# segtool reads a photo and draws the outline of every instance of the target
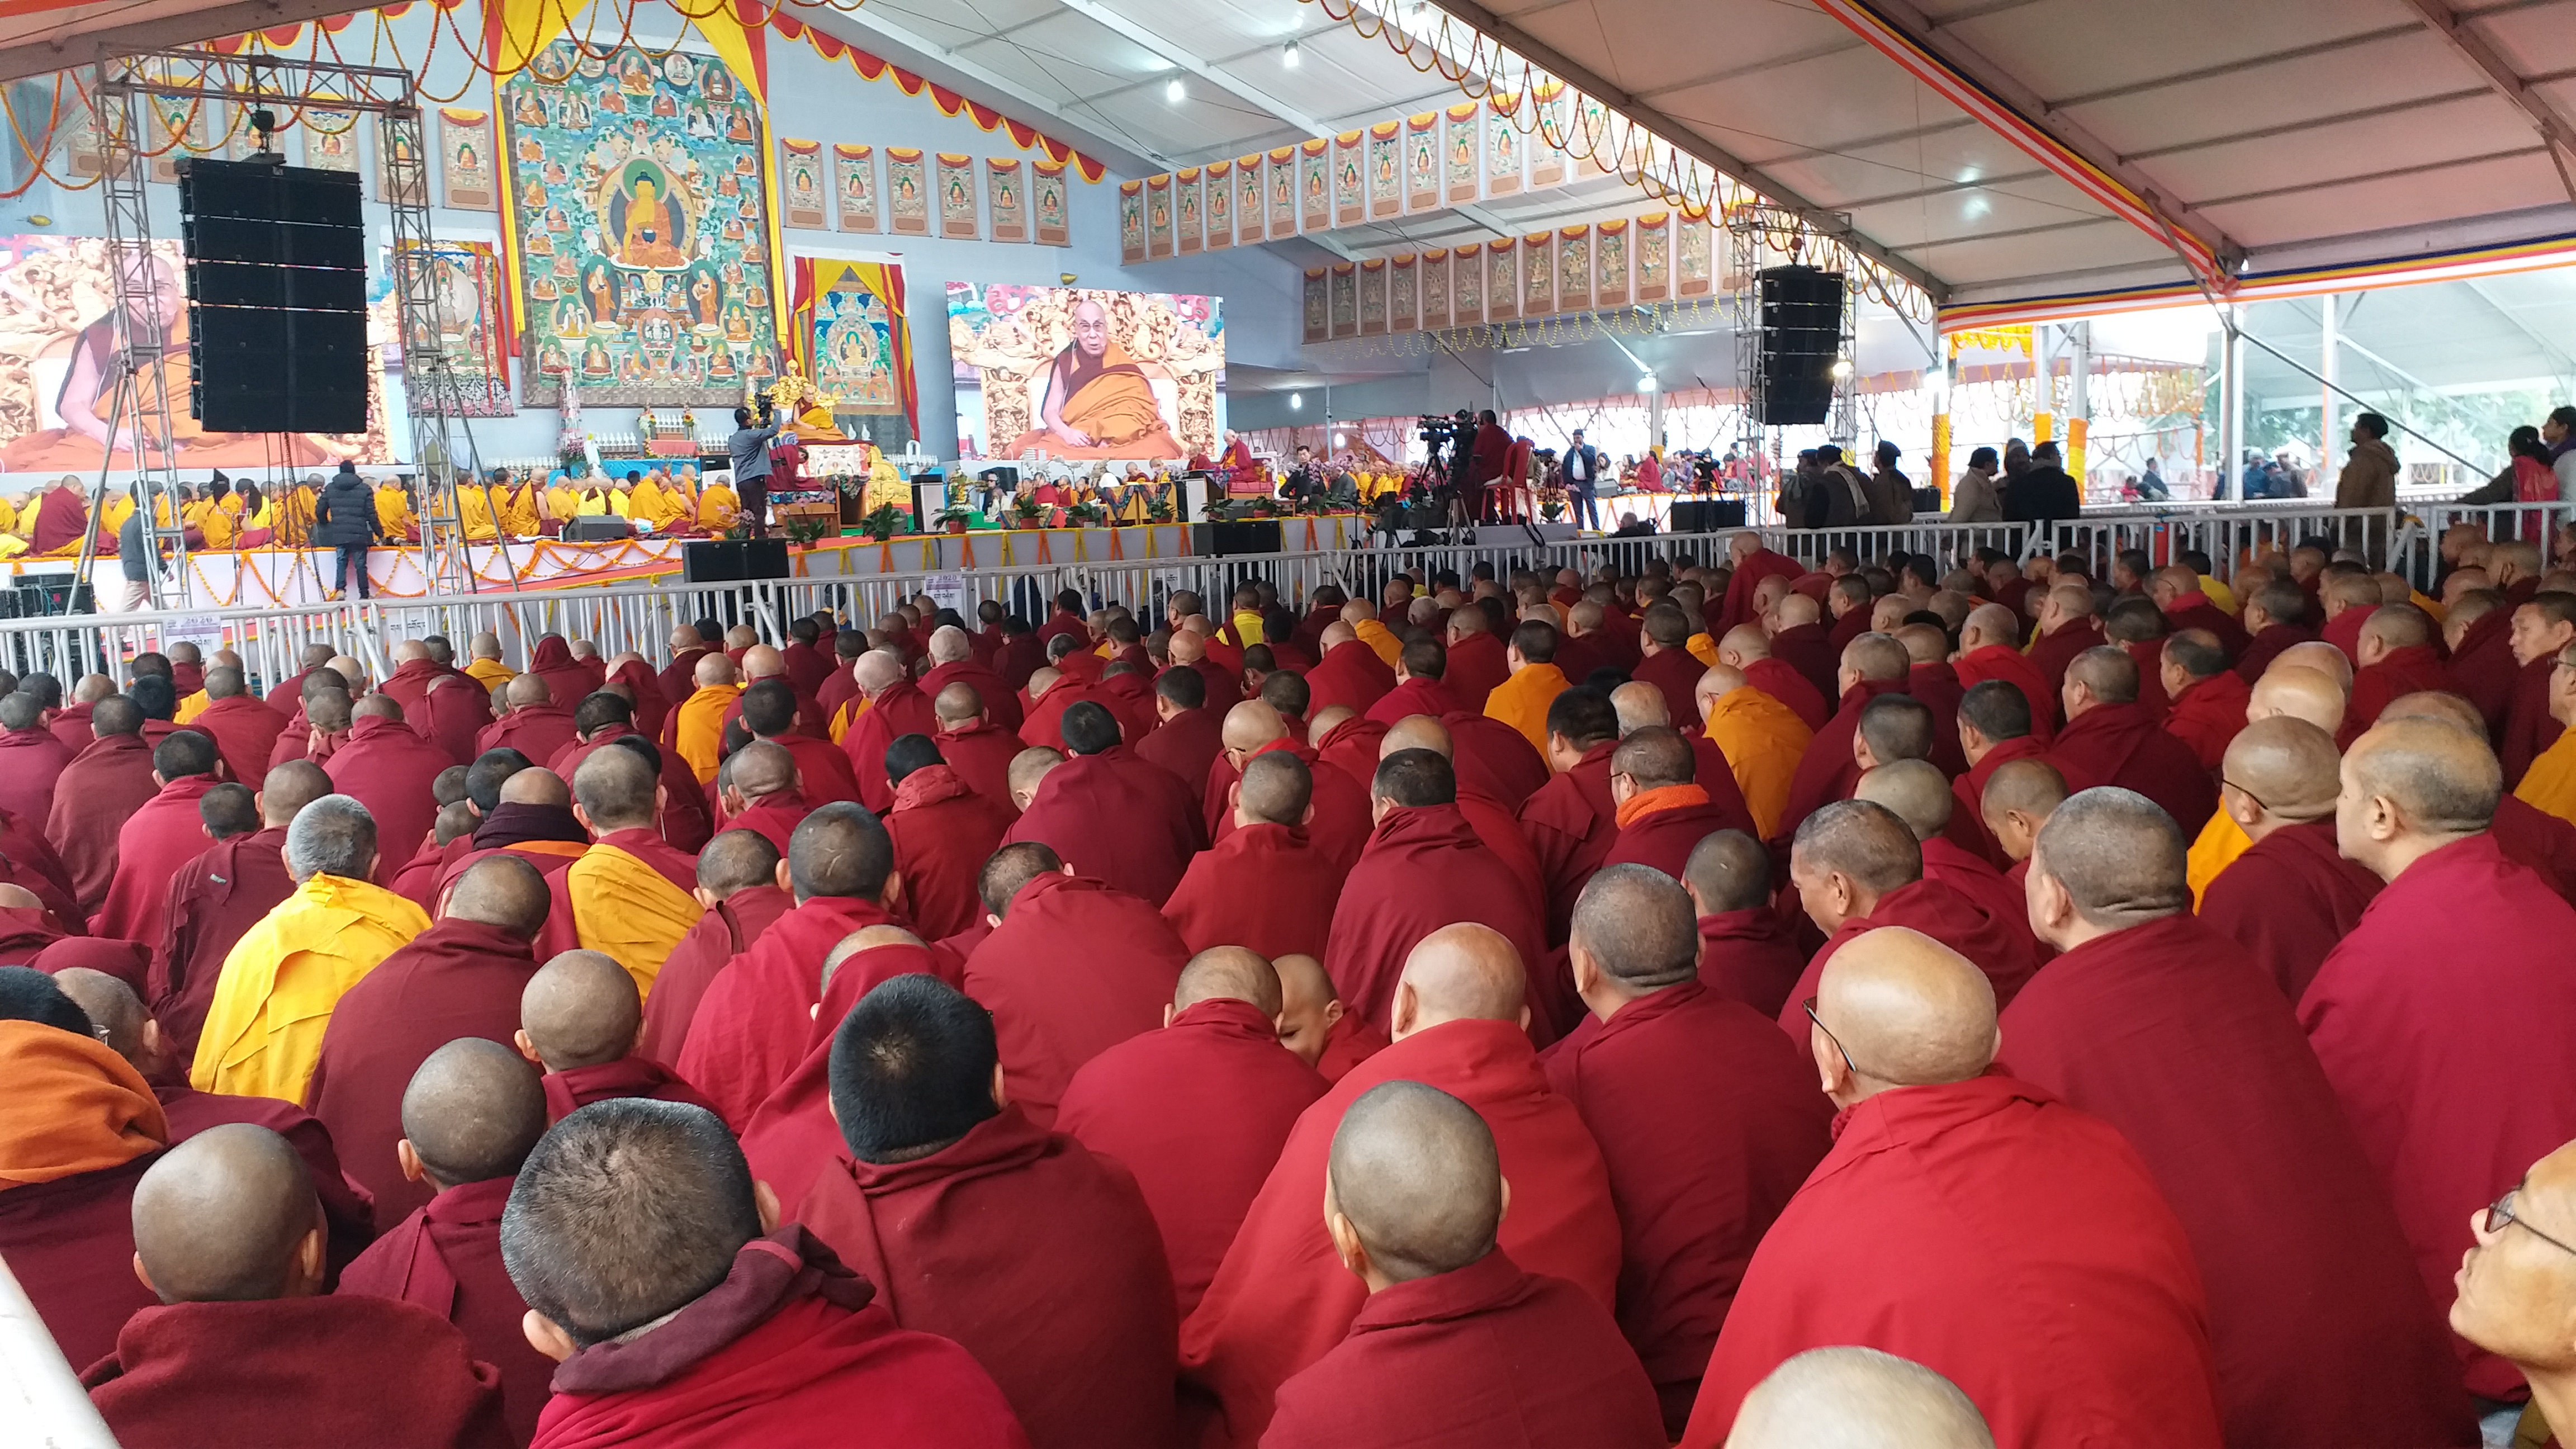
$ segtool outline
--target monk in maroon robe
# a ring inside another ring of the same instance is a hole
[[[1015,731],[1022,720],[1012,691],[995,670],[973,659],[966,649],[963,630],[957,635],[956,658],[942,658],[949,648],[940,631],[934,630],[931,637],[931,653],[935,666],[920,678],[917,686],[921,694],[932,699],[951,685],[966,684],[995,712],[993,719],[1005,729]],[[833,707],[833,701],[825,701],[827,708]]]
[[[1073,1073],[1101,1051],[1158,1026],[1189,952],[1150,904],[1097,880],[1081,877],[1044,846],[1021,842],[1004,848],[987,867],[983,891],[1001,922],[965,963],[964,988],[993,1014],[1011,1100],[1035,1125],[1052,1125],[1058,1103]]]
[[[1363,717],[1390,725],[1407,715],[1424,714],[1437,718],[1462,708],[1452,693],[1443,685],[1441,676],[1445,669],[1445,648],[1437,640],[1425,638],[1407,644],[1397,666],[1397,684],[1365,709]]]
[[[539,637],[526,673],[542,679],[552,700],[569,704],[576,703],[597,688],[588,670],[573,658],[569,644],[562,636],[550,633]]]
[[[1771,852],[1748,833],[1722,832],[1702,840],[1693,851],[1680,878],[1697,911],[1702,950],[1696,979],[1714,994],[1741,1002],[1767,1017],[1776,1017],[1804,967],[1807,954],[1800,949],[1790,922],[1771,902]]]
[[[2453,1359],[2387,1197],[2288,1007],[2248,956],[2190,913],[2184,838],[2162,811],[2128,792],[2093,790],[2072,795],[2042,827],[2030,871],[2031,918],[2062,953],[2014,1001],[2002,1020],[2013,1072],[2112,1124],[2137,1149],[2190,1238],[2206,1289],[2228,1443],[2294,1446],[2471,1444],[2476,1437]],[[2290,1197],[2313,1205],[2293,1221],[2260,1205]]]
[[[205,691],[210,702],[187,726],[215,738],[230,779],[256,789],[264,777],[277,737],[284,729],[287,717],[249,692],[238,667],[220,666],[207,672]]]
[[[2377,721],[2388,703],[2408,693],[2449,688],[2449,674],[2435,649],[2436,641],[2432,620],[2411,604],[2388,605],[2374,612],[2362,632],[2359,647],[2360,666],[2355,672],[2348,709],[2337,741],[2346,747]]]
[[[1337,705],[1364,714],[1395,685],[1392,668],[1367,644],[1359,640],[1349,625],[1336,623],[1323,633],[1324,654],[1314,670],[1307,673],[1311,711],[1317,713]]]
[[[479,1037],[509,1047],[519,1026],[519,995],[537,968],[531,944],[547,915],[546,886],[533,865],[498,857],[478,864],[459,879],[434,926],[389,956],[339,998],[306,1093],[306,1107],[328,1127],[352,1175],[375,1199],[379,1223],[396,1223],[426,1202],[436,1189],[409,1178],[397,1156],[404,1092],[429,1054],[460,1037]]]
[[[1843,653],[1843,687],[1835,713],[1810,740],[1800,760],[1775,837],[1793,836],[1799,824],[1819,807],[1849,797],[1862,772],[1852,749],[1864,710],[1879,696],[1905,693],[1911,664],[1904,646],[1890,636],[1870,632],[1855,640]]]
[[[2188,835],[2196,836],[2216,809],[2216,784],[2188,744],[2166,732],[2140,698],[2140,667],[2127,651],[2106,647],[2081,654],[2069,668],[2063,694],[2067,721],[2046,755],[2068,781],[2117,786],[2145,796],[2164,809]]]
[[[438,808],[430,788],[437,775],[454,763],[444,750],[419,736],[402,722],[398,705],[382,696],[371,696],[355,705],[348,744],[334,753],[324,767],[337,790],[359,800],[374,818],[382,846],[377,883],[389,882],[421,841],[429,835]]]
[[[2506,605],[2501,594],[2489,589],[2470,589],[2451,601],[2442,623],[2448,654],[2445,688],[2463,695],[2478,707],[2491,740],[2500,739],[2511,705],[2520,667],[2513,652],[2511,629],[2516,610]]]
[[[512,679],[502,690],[510,711],[478,732],[472,752],[477,755],[495,748],[514,748],[534,762],[547,760],[580,740],[571,703],[549,697],[545,679],[531,672]]]
[[[1081,872],[1158,907],[1167,900],[1204,840],[1190,788],[1168,772],[1141,759],[1122,746],[1118,727],[1104,707],[1086,700],[1066,712],[1063,726],[1071,757],[1048,770],[1005,841],[1043,843]]]
[[[722,832],[698,854],[695,896],[705,913],[666,958],[645,1006],[637,1054],[667,1066],[676,1064],[698,1005],[726,963],[746,951],[796,903],[788,890],[776,883],[783,857],[765,838],[746,830]]]
[[[67,872],[82,924],[102,907],[115,874],[118,842],[123,823],[162,790],[153,773],[152,749],[142,737],[142,712],[125,696],[113,696],[95,705],[91,723],[97,737],[66,767],[57,781],[53,810],[44,825],[44,837]]]
[[[1507,649],[1478,608],[1462,607],[1449,614],[1445,641],[1448,652],[1442,681],[1463,711],[1481,716],[1490,691],[1510,677]]]
[[[442,675],[432,679],[419,702],[405,709],[404,718],[414,731],[443,750],[456,763],[469,763],[478,755],[477,741],[495,722],[489,696],[481,684],[469,676]],[[541,762],[550,756],[539,754],[530,758]]]
[[[798,1226],[774,1227],[777,1208],[757,1195],[739,1149],[713,1116],[682,1104],[619,1099],[587,1107],[549,1133],[529,1156],[513,1192],[511,1253],[505,1259],[559,1365],[533,1443],[551,1449],[579,1449],[642,1441],[677,1449],[713,1449],[746,1443],[792,1444],[843,1433],[853,1405],[864,1405],[868,1432],[892,1443],[935,1443],[965,1449],[1014,1449],[1027,1443],[993,1381],[954,1342],[894,1327],[880,1287],[851,1272],[814,1234]],[[672,1236],[672,1222],[706,1224],[707,1230]]]
[[[1198,953],[1182,973],[1163,1027],[1111,1047],[1076,1071],[1065,1091],[1056,1127],[1131,1170],[1161,1232],[1183,1318],[1195,1308],[1300,1114],[1327,1089],[1323,1078],[1279,1042],[1277,1022],[1284,1008],[1278,975],[1254,950],[1221,945]]]
[[[1199,1306],[1183,1326],[1182,1368],[1189,1389],[1215,1400],[1218,1416],[1201,1439],[1204,1444],[1250,1446],[1260,1441],[1281,1384],[1328,1352],[1351,1329],[1367,1298],[1366,1286],[1343,1267],[1319,1209],[1332,1137],[1353,1102],[1380,1083],[1407,1079],[1448,1092],[1479,1112],[1493,1132],[1514,1205],[1500,1227],[1498,1245],[1527,1270],[1569,1280],[1605,1309],[1614,1303],[1619,1269],[1619,1230],[1599,1149],[1574,1108],[1551,1091],[1521,1023],[1528,992],[1513,946],[1485,926],[1461,923],[1429,936],[1404,966],[1394,1043],[1352,1069],[1301,1115]]]
[[[2227,657],[2213,635],[2195,629],[2166,639],[2161,657],[2162,683],[2171,701],[2162,728],[2188,746],[2205,771],[2217,772],[2229,741],[2245,726],[2252,687],[2227,666]]]
[[[1194,671],[1167,671],[1154,683],[1154,707],[1159,722],[1150,734],[1131,742],[1132,753],[1170,772],[1187,786],[1203,814],[1212,814],[1206,796],[1212,767],[1224,751],[1222,719],[1206,709],[1206,682]]]
[[[1678,880],[1692,850],[1706,836],[1728,829],[1751,834],[1756,828],[1731,775],[1722,770],[1709,777],[1699,776],[1692,742],[1668,726],[1649,726],[1633,731],[1619,742],[1612,756],[1610,781],[1616,809],[1617,837],[1603,864],[1644,864]]]
[[[1786,1358],[1816,1346],[1853,1343],[1908,1358],[1949,1378],[1986,1412],[1998,1446],[2104,1441],[2213,1449],[2223,1441],[2204,1300],[2191,1243],[2136,1153],[2112,1129],[2025,1082],[1990,1071],[1996,1036],[1992,993],[1978,968],[1915,931],[1877,930],[1837,956],[1812,1003],[1808,1050],[1840,1115],[1833,1148],[1761,1242],[1731,1308],[1681,1443],[1703,1449],[1723,1443],[1747,1391]],[[2062,1211],[2028,1212],[2037,1195]]]
[[[1017,814],[1018,806],[1011,799],[1008,783],[1009,763],[1025,746],[1015,733],[988,719],[982,697],[964,686],[952,686],[934,700],[939,729],[936,739],[944,759],[976,793],[999,802]]]
[[[980,920],[984,910],[976,886],[983,866],[1011,829],[1014,818],[1009,808],[970,790],[923,736],[906,736],[888,751],[888,776],[894,783],[893,808],[883,821],[895,849],[896,865],[906,883],[907,910],[917,930],[935,939],[955,934]]]
[[[642,1000],[633,978],[614,958],[596,950],[574,949],[553,957],[531,978],[521,997],[521,1028],[515,1040],[520,1052],[544,1071],[541,1088],[545,1120],[550,1124],[595,1101],[622,1096],[649,1097],[712,1109],[711,1105],[664,1065],[635,1053],[643,1023]]]
[[[2054,725],[2057,708],[2057,686],[2020,650],[2021,630],[2000,604],[1975,609],[1961,629],[1961,653],[1954,670],[1963,693],[1988,680],[1999,680],[2015,688],[2027,702],[2035,731],[2044,743]]]
[[[2538,596],[2514,608],[2510,639],[2512,654],[2518,666],[2503,725],[2496,746],[2507,790],[2517,785],[2534,760],[2555,742],[2563,728],[2550,710],[2550,681],[2559,652],[2576,640],[2576,596],[2553,592]]]
[[[2576,981],[2559,968],[2576,912],[2529,871],[2506,859],[2491,836],[2478,829],[2501,789],[2497,766],[2480,740],[2454,725],[2425,718],[2385,721],[2355,744],[2342,763],[2343,794],[2364,803],[2338,806],[2339,848],[2388,882],[2356,928],[2331,953],[2298,1004],[2299,1021],[2391,1198],[2435,1307],[2447,1313],[2473,1213],[2576,1131],[2576,1066],[2557,1047],[2576,1026]],[[2509,1362],[2459,1341],[2470,1392],[2489,1399],[2509,1396],[2521,1377]],[[2492,1089],[2498,1062],[2514,1063],[2512,1092]]]
[[[2277,582],[2257,587],[2241,599],[2240,618],[2249,635],[2248,643],[2235,655],[2235,670],[2249,685],[2262,677],[2272,660],[2293,645],[2317,638],[2315,629],[2306,622],[2310,609],[2304,593],[2292,584]]]
[[[136,1313],[117,1336],[113,1353],[87,1370],[82,1382],[120,1443],[137,1449],[252,1442],[296,1449],[361,1442],[500,1448],[517,1442],[502,1423],[494,1370],[475,1359],[463,1334],[428,1310],[381,1298],[323,1293],[323,1231],[302,1163],[282,1138],[259,1127],[235,1124],[214,1128],[174,1148],[145,1174],[133,1197],[135,1267],[163,1301]]]
[[[1961,846],[1943,832],[1955,815],[1955,798],[1939,771],[1922,759],[1901,759],[1870,770],[1863,778],[1854,798],[1883,805],[1906,824],[1921,852],[1923,882],[1953,892],[1969,901],[2033,962],[2044,963],[2050,953],[2028,932],[2022,885],[2007,878],[1984,857]]]
[[[1153,1216],[1126,1167],[1030,1120],[996,1083],[996,1023],[977,1003],[932,977],[908,974],[878,985],[841,1022],[831,1056],[831,1087],[848,1151],[808,1191],[794,1215],[879,1289],[879,1298],[903,1325],[959,1342],[994,1376],[1035,1446],[1162,1444],[1172,1438],[1177,1327],[1171,1278]]]
[[[692,769],[675,748],[658,748],[660,775],[658,826],[664,843],[679,851],[693,852],[704,846],[714,832],[712,813]],[[584,727],[583,742],[562,752],[546,763],[549,769],[568,782],[575,775],[581,762],[598,749],[609,747],[616,738],[632,735],[649,742],[649,737],[634,726],[632,707],[614,694],[594,694],[576,710],[576,723]]]
[[[909,734],[934,734],[939,729],[932,699],[904,676],[891,658],[881,652],[862,657],[854,668],[861,696],[869,702],[867,710],[852,721],[841,743],[858,789],[858,800],[872,809],[882,811],[891,807],[893,789],[886,779],[885,751],[897,738]]]
[[[1336,901],[1324,964],[1352,1013],[1384,1031],[1391,1026],[1398,983],[1408,957],[1425,937],[1458,922],[1483,922],[1499,931],[1524,961],[1538,961],[1544,953],[1544,928],[1535,903],[1514,887],[1510,870],[1484,845],[1457,810],[1455,775],[1447,760],[1430,750],[1398,750],[1381,762],[1371,790],[1377,825],[1367,848]],[[1539,1025],[1550,1039],[1557,1033],[1552,1022]]]
[[[522,1324],[528,1306],[506,1273],[500,1247],[500,1223],[516,1172],[549,1123],[535,1071],[512,1051],[468,1037],[436,1049],[414,1074],[403,1096],[400,1153],[404,1172],[434,1193],[422,1206],[392,1226],[342,1274],[338,1292],[403,1302],[443,1318],[461,1332],[473,1357],[493,1366],[499,1373],[504,1420],[515,1443],[531,1436],[550,1393],[554,1363],[528,1343]]]
[[[199,802],[220,782],[221,759],[212,737],[183,730],[163,741],[152,753],[155,780],[162,782],[159,791],[128,817],[118,836],[115,873],[92,927],[99,935],[142,944],[148,950],[162,939],[171,885],[179,870],[201,853],[206,841],[199,817]]]
[[[1326,859],[1346,870],[1356,863],[1365,847],[1373,826],[1365,778],[1354,779],[1339,767],[1325,763],[1319,752],[1296,737],[1284,715],[1263,700],[1239,702],[1225,717],[1226,754],[1209,777],[1208,840],[1221,842],[1236,828],[1230,802],[1232,788],[1240,779],[1238,767],[1275,752],[1291,755],[1307,768],[1312,815],[1305,827],[1314,846]]]
[[[1344,1340],[1283,1383],[1262,1443],[1281,1449],[1470,1449],[1502,1441],[1546,1449],[1657,1449],[1667,1441],[1637,1359],[1599,1304],[1570,1282],[1526,1273],[1495,1243],[1506,1199],[1494,1133],[1465,1102],[1417,1082],[1391,1082],[1374,1088],[1353,1103],[1333,1137],[1325,1184],[1327,1225],[1341,1260],[1370,1289]]]
[[[798,827],[785,866],[796,906],[778,917],[751,945],[717,972],[682,1029],[676,1058],[661,1055],[739,1131],[755,1112],[804,1057],[823,995],[822,962],[835,945],[864,927],[897,923],[903,895],[890,839],[881,824],[861,806],[844,803],[819,808]]]
[[[2207,885],[2199,904],[2200,918],[2243,950],[2295,1006],[2330,952],[2360,921],[2383,884],[2375,874],[2339,853],[2334,815],[2341,760],[2330,735],[2304,720],[2283,716],[2253,722],[2229,747],[2220,806],[2252,842]]]
[[[1293,954],[1325,957],[1332,916],[1317,903],[1339,898],[1351,868],[1325,855],[1309,837],[1313,774],[1297,756],[1276,750],[1254,758],[1233,790],[1233,827],[1215,847],[1196,855],[1162,912],[1185,947],[1195,953],[1226,945],[1246,947],[1267,959]]]
[[[1682,887],[1639,866],[1613,864],[1594,877],[1578,903],[1570,945],[1574,982],[1591,1013],[1583,1027],[1543,1055],[1551,1088],[1575,1105],[1600,1145],[1620,1219],[1623,1254],[1616,1316],[1655,1385],[1667,1434],[1679,1435],[1746,1265],[1766,1230],[1829,1147],[1831,1110],[1816,1092],[1812,1067],[1756,1011],[1699,980],[1700,931],[1692,899]]]

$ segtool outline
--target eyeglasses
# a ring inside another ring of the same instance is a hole
[[[2484,1220],[2484,1230],[2490,1234],[2500,1233],[2507,1225],[2519,1225],[2536,1237],[2561,1251],[2576,1255],[2576,1247],[2539,1230],[2520,1218],[2515,1211],[2514,1200],[2521,1188],[2518,1184],[2515,1189],[2510,1189],[2487,1208]]]
[[[1802,1008],[1816,1029],[1824,1034],[1827,1040],[1832,1043],[1852,1074],[1898,1085],[1910,1085],[1902,1080],[1868,1072],[1858,1067],[1838,1038],[1821,1020],[1817,1011],[1819,997],[1810,996],[1801,1003]]]
[[[2223,777],[2220,782],[2224,788],[2234,789],[2251,801],[2259,808],[2269,813],[2269,806],[2257,793],[2238,783]]]

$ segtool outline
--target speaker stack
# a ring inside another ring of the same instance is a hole
[[[189,327],[191,416],[209,431],[355,433],[367,428],[366,243],[359,178],[352,173],[190,157],[178,162]]]
[[[1840,352],[1845,285],[1844,275],[1803,266],[1783,266],[1757,273],[1761,320],[1757,424],[1764,426],[1804,426],[1825,424],[1830,413],[1836,380],[1832,372]]]

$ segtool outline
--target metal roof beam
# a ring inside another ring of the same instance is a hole
[[[187,46],[249,31],[313,21],[348,13],[348,0],[244,0],[234,3],[126,24],[84,29],[76,18],[49,36],[39,31],[0,42],[0,81],[23,79],[148,51]]]
[[[2571,159],[2576,159],[2576,130],[2563,115],[2505,60],[2469,17],[2458,15],[2446,0],[2408,0],[2429,29],[2442,38],[2479,73],[2497,94],[2523,112],[2533,123],[2549,147],[2552,161],[2571,200],[2576,200],[2576,170],[2571,170]]]

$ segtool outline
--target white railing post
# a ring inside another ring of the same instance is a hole
[[[117,1449],[117,1442],[4,1259],[0,1259],[0,1443],[59,1449]]]

